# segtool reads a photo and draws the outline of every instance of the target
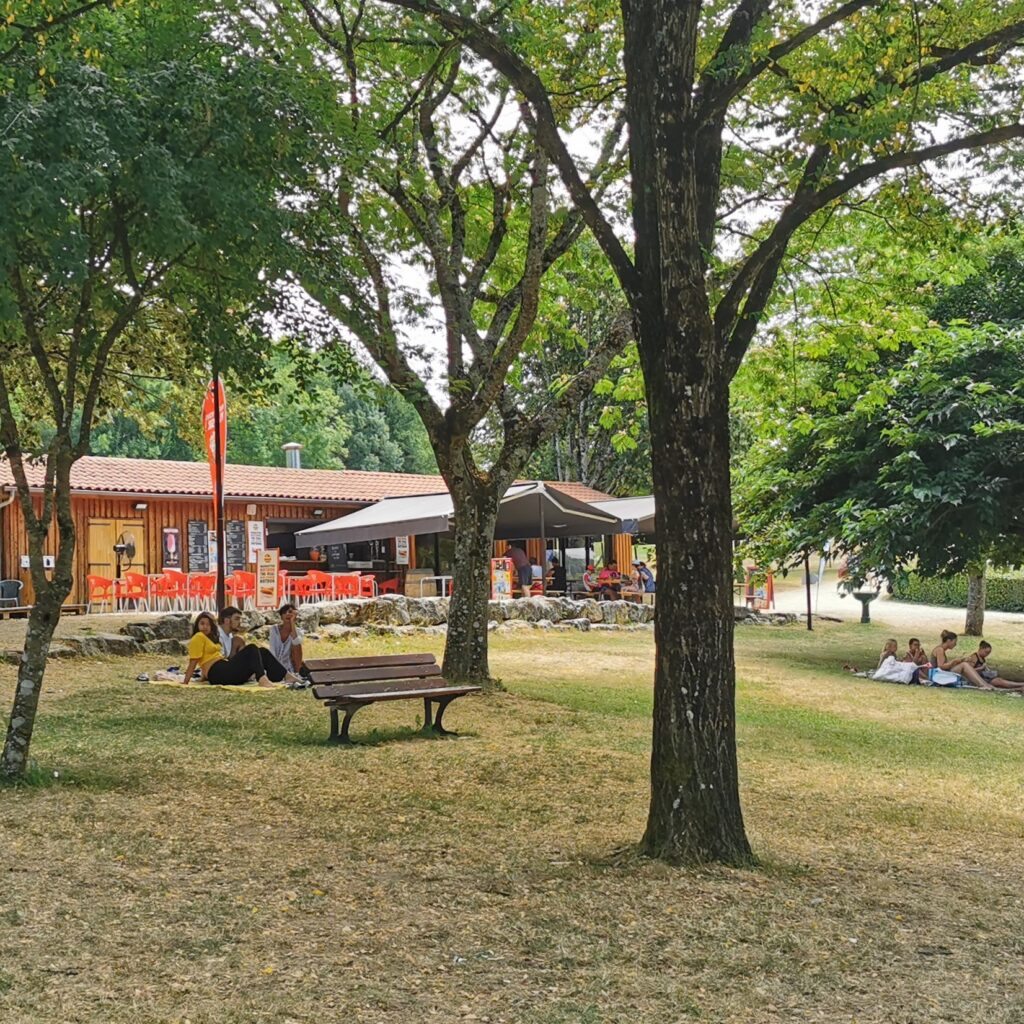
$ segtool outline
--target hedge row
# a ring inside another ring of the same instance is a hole
[[[946,578],[934,577],[921,577],[911,572],[904,580],[893,583],[893,598],[904,601],[960,608],[965,608],[967,600],[967,576],[963,575]],[[993,611],[1024,612],[1024,574],[1009,572],[991,572],[987,575],[986,608]]]

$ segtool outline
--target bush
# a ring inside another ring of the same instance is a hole
[[[893,583],[893,598],[903,601],[959,608],[967,607],[967,575],[948,577],[922,577],[912,572],[903,579]],[[993,611],[1024,612],[1024,575],[1018,572],[1002,571],[987,574],[986,608]]]

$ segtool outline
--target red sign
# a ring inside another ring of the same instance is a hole
[[[222,482],[226,455],[227,432],[226,399],[223,385],[219,378],[208,383],[203,406],[203,427],[214,493],[214,525],[216,525],[219,510],[217,509],[218,474]],[[219,418],[219,475],[217,463],[217,445],[216,440],[218,420]]]

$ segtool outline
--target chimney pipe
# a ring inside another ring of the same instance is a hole
[[[295,469],[301,468],[301,451],[303,447],[302,443],[293,442],[289,442],[282,445],[282,449],[285,453],[286,463],[286,468]]]

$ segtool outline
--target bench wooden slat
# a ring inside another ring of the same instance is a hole
[[[385,666],[377,668],[334,671],[311,670],[310,675],[314,682],[319,684],[346,683],[395,679],[413,679],[441,676],[441,667],[435,664],[414,666]]]
[[[416,666],[436,663],[436,658],[433,654],[425,653],[340,658],[313,659],[304,662],[311,672],[337,670],[349,670],[400,665]]]
[[[360,691],[325,699],[326,706],[345,706],[355,704],[368,704],[391,700],[416,699],[453,698],[478,691],[480,687],[444,687],[442,688],[425,688],[414,690],[384,691]]]
[[[429,690],[444,693],[453,692],[460,687],[448,686],[442,678],[433,680],[401,680],[386,682],[358,682],[340,685],[313,685],[313,695],[320,700],[347,698],[351,696],[391,693],[408,693],[417,694]]]

